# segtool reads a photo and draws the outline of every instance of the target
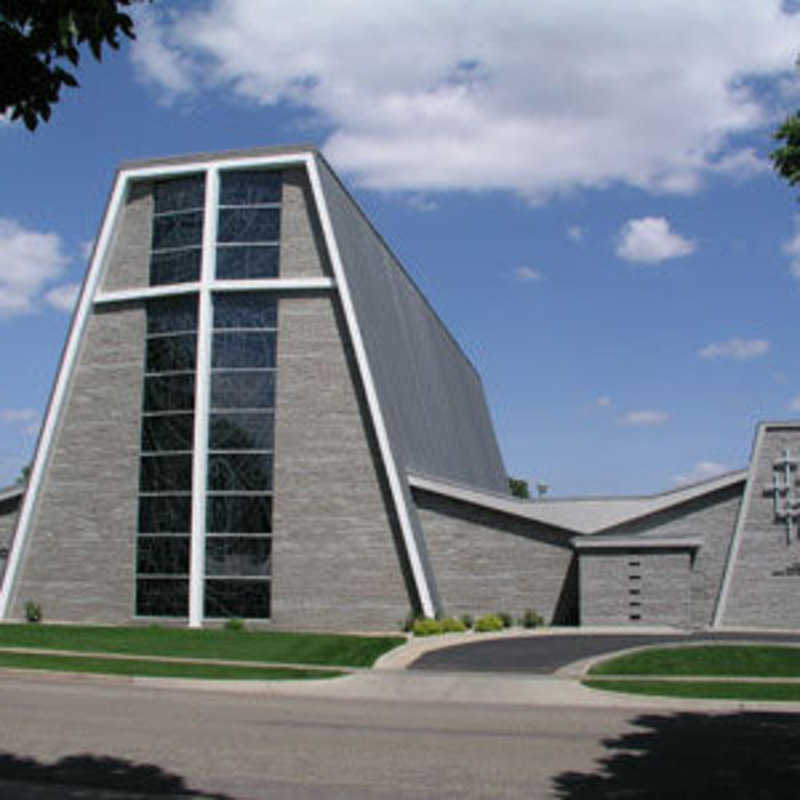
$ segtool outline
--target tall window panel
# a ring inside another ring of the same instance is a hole
[[[139,505],[136,567],[136,614],[140,616],[184,617],[188,615],[194,401],[198,306],[197,295],[152,300],[147,305],[147,326],[139,483]]]
[[[271,535],[277,302],[266,293],[214,294],[208,449],[204,614],[208,618],[268,618],[270,613]]]
[[[154,208],[150,265],[150,285],[157,285],[198,281],[200,276],[201,254],[205,198],[205,174],[198,174],[159,181],[154,184]]]
[[[220,184],[216,262],[216,277],[220,279],[276,278],[279,273],[279,261],[280,207],[282,188],[282,173],[278,171],[252,170],[223,171],[220,175]]]

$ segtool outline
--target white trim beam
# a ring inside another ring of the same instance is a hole
[[[196,292],[205,286],[216,291],[234,292],[239,291],[289,291],[293,292],[329,290],[335,288],[335,283],[330,277],[306,278],[287,279],[275,278],[228,280],[214,280],[210,278],[202,281],[131,289],[100,293],[94,299],[95,305],[126,302],[171,296]]]
[[[398,467],[391,446],[355,310],[319,176],[316,162],[312,154],[307,154],[305,161],[308,175],[321,223],[342,305],[374,427],[407,554],[411,571],[419,597],[422,614],[432,618],[436,612],[415,537]]]
[[[204,613],[204,594],[208,445],[208,424],[209,420],[213,310],[211,291],[214,282],[217,229],[217,203],[219,179],[219,172],[214,167],[207,169],[201,269],[201,288],[198,303],[197,349],[195,380],[194,426],[192,477],[192,500],[189,584],[189,627],[202,628]]]
[[[25,550],[33,516],[67,391],[77,359],[81,340],[92,308],[92,301],[102,274],[102,268],[110,243],[112,232],[127,192],[128,181],[118,174],[112,193],[77,305],[68,337],[35,451],[31,473],[16,527],[13,541],[0,591],[0,619],[7,619],[12,594],[15,587],[22,557]]]

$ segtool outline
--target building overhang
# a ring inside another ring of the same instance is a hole
[[[0,502],[4,502],[16,498],[21,498],[25,492],[25,486],[19,485],[15,485],[10,487],[0,488]]]
[[[506,495],[495,494],[413,473],[407,474],[411,488],[430,492],[484,508],[580,534],[591,535],[654,514],[712,493],[744,483],[747,477],[747,470],[738,470],[698,483],[666,492],[647,496],[587,497],[556,499],[522,500]]]
[[[703,546],[703,537],[672,537],[598,536],[590,537],[577,537],[571,540],[572,547],[579,552],[619,550],[661,550],[665,549],[676,550],[696,550]]]

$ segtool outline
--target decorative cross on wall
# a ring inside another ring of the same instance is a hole
[[[800,461],[788,448],[783,451],[782,456],[773,463],[773,481],[771,487],[765,487],[765,494],[771,494],[773,498],[775,520],[785,521],[787,544],[791,542],[793,533],[798,529],[798,520],[800,516],[800,495],[798,495],[797,482],[794,475],[797,471]]]

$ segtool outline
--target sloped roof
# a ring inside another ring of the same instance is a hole
[[[17,497],[22,497],[25,492],[25,486],[17,484],[3,488],[0,488],[0,502],[2,502]]]
[[[507,477],[489,413],[480,376],[412,280],[322,158],[318,157],[320,179],[359,329],[369,361],[370,370],[395,456],[401,469],[438,475],[445,479],[500,493],[508,493]]]
[[[747,477],[747,470],[738,470],[701,482],[658,494],[642,496],[598,497],[526,500],[484,492],[470,487],[455,484],[415,473],[409,474],[409,482],[412,487],[442,495],[493,510],[563,529],[571,534],[597,534],[614,527],[667,509],[680,504],[745,481]]]

